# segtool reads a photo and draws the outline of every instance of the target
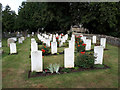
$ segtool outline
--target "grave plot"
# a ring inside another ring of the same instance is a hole
[[[93,40],[95,41],[91,41],[91,39],[83,39],[84,37],[83,35],[79,35],[79,36],[72,35],[70,38],[70,40],[66,40],[68,39],[68,35],[59,34],[61,35],[55,34],[57,35],[38,34],[37,37],[40,41],[39,40],[40,44],[38,45],[42,46],[37,50],[37,49],[34,50],[38,51],[42,51],[43,56],[39,57],[42,58],[42,62],[44,59],[44,57],[48,57],[48,53],[49,54],[56,56],[60,54],[57,51],[63,46],[56,45],[58,44],[62,41],[65,46],[66,44],[65,48],[63,48],[64,53],[61,54],[64,54],[63,61],[64,59],[63,67],[58,63],[54,63],[48,64],[47,68],[43,68],[44,65],[40,63],[38,66],[42,66],[43,70],[42,72],[36,72],[36,70],[30,70],[28,74],[28,78],[33,77],[40,76],[44,76],[60,74],[75,72],[77,72],[86,70],[103,69],[111,68],[103,63],[104,47],[103,45],[97,46],[94,45],[94,50],[91,50],[92,43],[96,43],[96,38],[94,35]],[[31,43],[33,43],[33,40],[36,44],[36,40],[31,39]],[[104,42],[104,46],[105,44],[107,42]],[[34,44],[33,46],[36,47]],[[61,38],[61,39],[58,38],[62,37]],[[36,45],[38,46],[37,43]],[[32,44],[30,45],[32,46]],[[32,50],[31,52],[33,52]],[[37,62],[36,64],[38,64]],[[38,40],[37,41],[38,43]]]

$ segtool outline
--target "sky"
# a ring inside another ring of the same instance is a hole
[[[20,5],[21,7],[21,3],[24,1],[27,1],[25,0],[0,0],[0,3],[2,3],[3,9],[4,11],[5,6],[8,5],[9,5],[12,11],[13,9],[16,13],[17,15],[18,13],[18,9]]]

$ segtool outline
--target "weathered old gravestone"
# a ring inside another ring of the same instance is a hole
[[[96,36],[93,36],[92,43],[96,43]]]
[[[32,42],[31,45],[31,51],[38,51],[38,44],[36,42]]]
[[[42,55],[42,51],[31,51],[31,71],[34,72],[32,71],[38,72],[42,72],[43,70],[43,66]]]
[[[17,53],[16,44],[17,43],[10,43],[10,54],[12,54]]]
[[[94,64],[102,64],[103,62],[103,46],[94,46],[94,56],[97,57],[95,60]]]
[[[65,48],[64,51],[65,52],[64,55],[64,67],[67,68],[73,68],[74,66],[74,53],[72,48]]]
[[[101,38],[100,41],[100,45],[104,47],[105,49],[106,45],[106,38]]]
[[[51,53],[53,54],[57,53],[57,42],[51,42]]]
[[[15,41],[13,39],[9,38],[7,41],[8,45],[9,48],[10,44],[10,43],[14,43]]]
[[[69,48],[73,48],[72,49],[74,53],[75,48],[75,44],[74,40],[70,40],[69,43]]]
[[[91,39],[86,39],[85,43],[86,41],[86,45],[85,50],[91,50]]]

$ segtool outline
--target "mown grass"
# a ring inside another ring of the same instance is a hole
[[[4,52],[2,56],[2,87],[5,88],[117,88],[118,86],[118,47],[107,44],[107,47],[109,50],[104,51],[104,64],[105,64],[111,67],[110,69],[96,70],[90,71],[86,71],[71,73],[66,74],[49,76],[43,77],[37,77],[28,79],[27,76],[30,69],[30,57],[29,59],[30,51],[30,38],[27,38],[22,45],[17,43],[17,47],[18,53],[17,55],[8,55],[9,53],[9,47],[7,47],[7,39],[3,39],[3,48]],[[63,65],[64,55],[62,54],[60,55],[44,56],[43,60],[44,62],[44,68],[49,67],[47,66],[51,63],[59,63],[62,67]],[[59,51],[63,51],[65,47],[63,47],[59,49]],[[92,47],[93,49],[93,46]]]

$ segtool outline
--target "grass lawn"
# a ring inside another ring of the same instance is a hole
[[[17,43],[17,48],[18,54],[16,55],[8,55],[9,53],[9,47],[7,47],[7,39],[4,39],[2,40],[3,44],[3,48],[4,52],[2,56],[2,87],[5,88],[117,88],[118,86],[118,47],[107,44],[107,49],[110,49],[105,51],[104,52],[104,64],[105,64],[111,67],[110,69],[95,70],[91,71],[86,71],[71,73],[66,74],[49,76],[43,77],[37,77],[28,79],[27,76],[28,76],[28,72],[30,69],[31,62],[30,64],[31,59],[29,58],[30,52],[30,38],[27,38],[22,45]],[[44,62],[44,68],[45,68],[51,63],[59,63],[62,67],[63,65],[64,55],[62,54],[60,55],[44,56],[43,60]],[[58,50],[60,51],[64,50],[65,47],[63,47]],[[93,46],[92,47],[93,49]]]

